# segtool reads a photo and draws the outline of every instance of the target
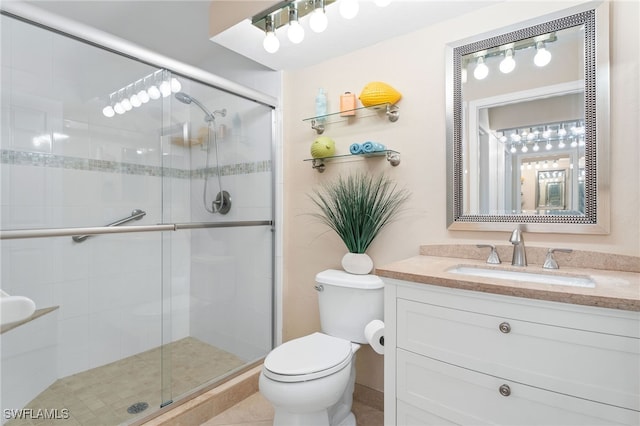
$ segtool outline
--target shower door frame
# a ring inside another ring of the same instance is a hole
[[[181,229],[191,229],[246,226],[271,226],[273,234],[272,245],[272,280],[271,299],[272,317],[271,344],[274,348],[281,340],[281,331],[282,315],[278,296],[281,292],[282,256],[282,236],[280,231],[282,222],[281,209],[277,208],[282,199],[282,186],[276,183],[282,181],[280,164],[281,150],[281,133],[278,129],[281,122],[281,105],[277,98],[247,87],[192,66],[136,45],[126,40],[75,21],[50,13],[26,3],[18,2],[3,2],[0,7],[2,14],[119,55],[175,74],[271,108],[271,128],[272,196],[272,220],[211,223],[165,223],[144,226],[65,228],[46,229],[4,230],[0,233],[0,239],[14,239],[82,235],[94,235],[116,233],[177,231]],[[154,412],[153,416],[161,414],[165,409]],[[170,405],[173,401],[166,401],[165,405]]]

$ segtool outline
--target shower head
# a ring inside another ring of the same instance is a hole
[[[221,110],[217,110],[212,113],[200,102],[198,100],[183,92],[179,92],[175,94],[175,98],[179,101],[185,104],[189,104],[193,103],[199,107],[199,108],[205,112],[205,121],[214,121],[215,119],[214,113],[215,114],[217,113],[224,117],[226,114],[226,109]]]
[[[186,104],[190,104],[192,103],[192,99],[190,96],[183,92],[179,92],[175,94],[175,98],[181,102]]]

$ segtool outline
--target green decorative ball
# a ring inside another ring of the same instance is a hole
[[[322,158],[331,156],[335,154],[335,142],[330,138],[326,136],[319,136],[313,143],[310,150],[313,158]]]

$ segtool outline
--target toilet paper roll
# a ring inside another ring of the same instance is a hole
[[[379,354],[384,354],[384,328],[385,330],[384,322],[380,320],[373,320],[367,324],[364,331],[365,337],[375,352]]]

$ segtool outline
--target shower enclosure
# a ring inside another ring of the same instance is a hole
[[[12,425],[48,424],[118,424],[132,422],[242,370],[264,356],[273,346],[274,240],[273,174],[274,106],[227,87],[215,87],[200,72],[193,76],[148,60],[142,61],[3,13],[1,17],[2,43],[1,122],[1,289],[10,296],[24,296],[35,302],[36,312],[20,321],[3,324],[0,338],[2,423]]]

